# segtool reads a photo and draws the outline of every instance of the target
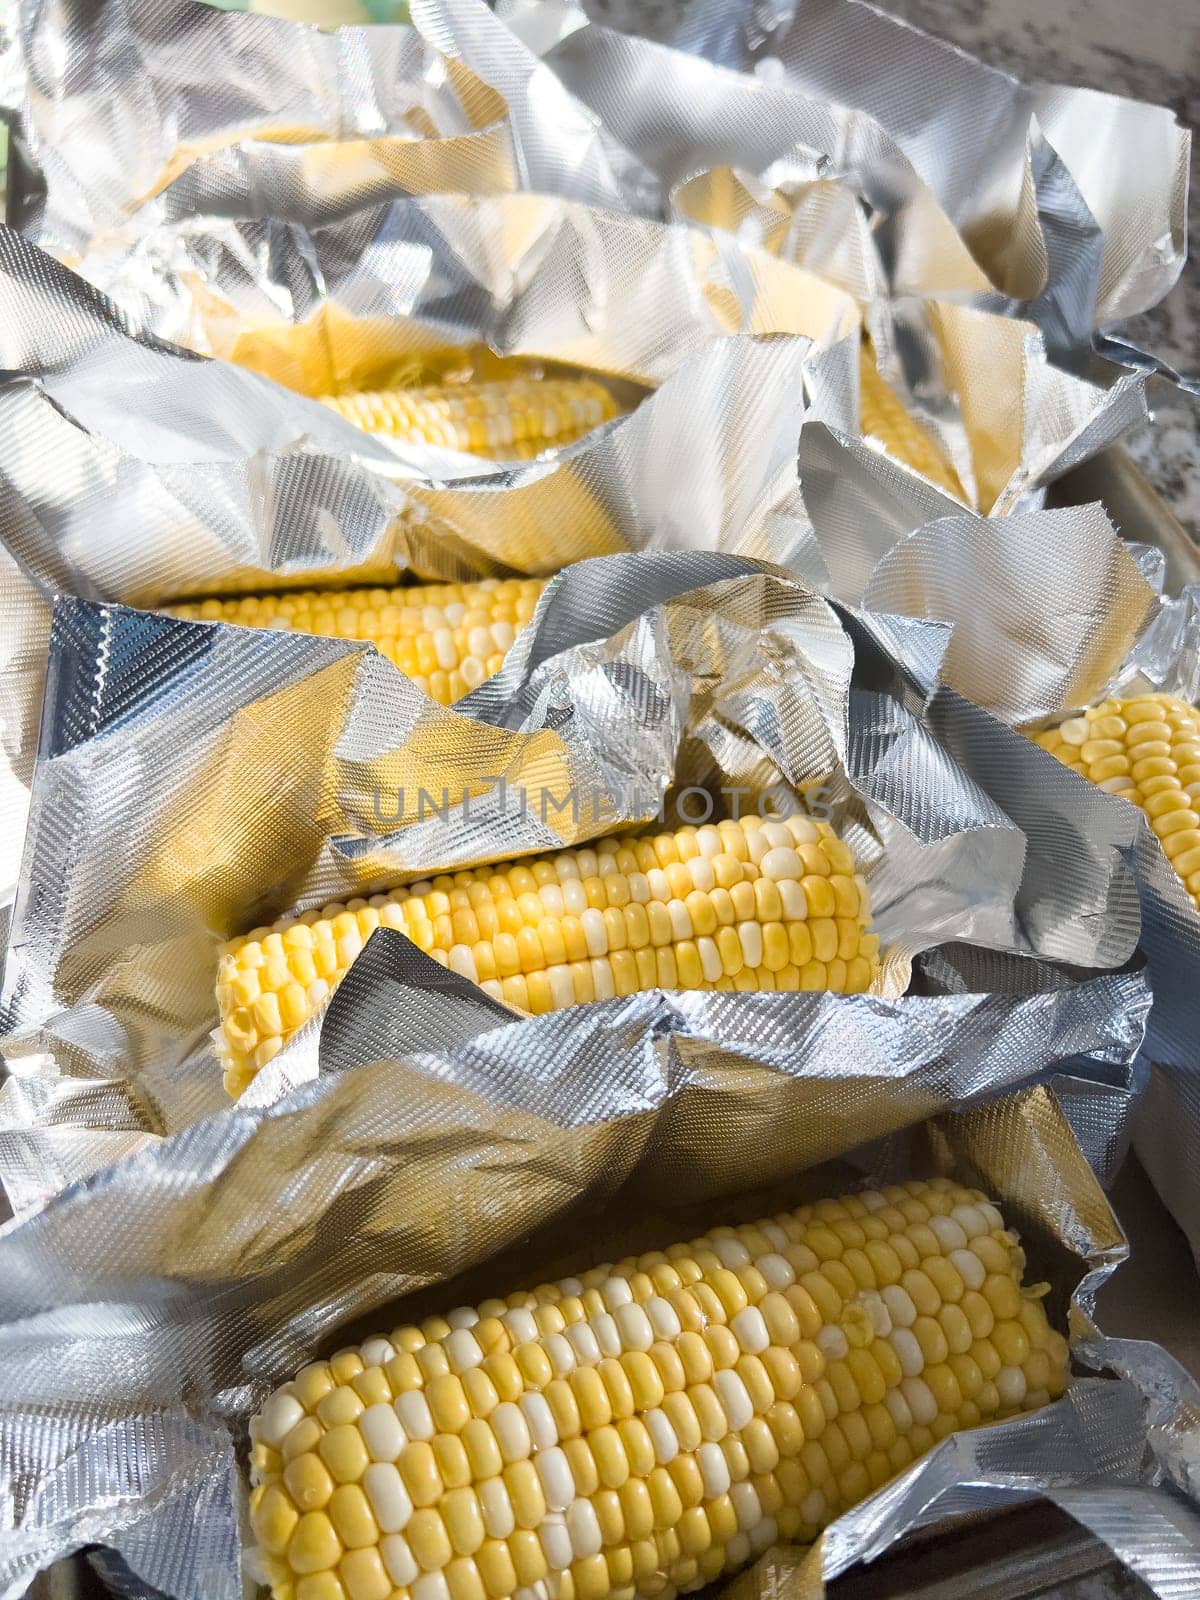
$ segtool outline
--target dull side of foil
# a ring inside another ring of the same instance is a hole
[[[219,943],[275,916],[450,867],[561,847],[657,815],[669,785],[714,808],[794,805],[797,791],[838,827],[877,884],[878,918],[892,946],[881,981],[886,993],[902,993],[913,953],[952,938],[1028,950],[1013,909],[1022,881],[1025,834],[972,776],[955,764],[918,711],[902,705],[903,677],[881,653],[869,691],[849,693],[856,645],[830,605],[788,574],[716,552],[664,552],[613,557],[572,568],[551,583],[501,679],[455,710],[436,706],[368,646],[60,600],[25,862],[4,983],[4,1052],[12,1074],[57,1084],[49,1187],[87,1167],[90,1133],[162,1136],[218,1108],[223,1095],[205,1035],[216,1019],[213,987]],[[46,1136],[34,1128],[14,1086],[0,1150],[15,1189],[30,1204]],[[112,1084],[120,1114],[113,1126],[69,1090],[81,1078]]]
[[[1053,1309],[1101,1367],[1107,1349],[1092,1320],[1093,1293],[1124,1253],[1119,1229],[1048,1088],[997,1096],[997,1089],[1024,1084],[1064,1052],[1113,1047],[1113,1020],[1145,1005],[1139,978],[1107,975],[1036,996],[835,1000],[827,995],[639,997],[598,1008],[612,1019],[583,1029],[555,1016],[507,1023],[450,973],[427,986],[426,959],[397,934],[377,933],[329,1007],[320,1035],[285,1051],[318,1050],[320,1074],[271,1103],[251,1097],[79,1183],[0,1237],[0,1452],[19,1460],[0,1536],[0,1593],[15,1596],[37,1567],[87,1541],[113,1546],[141,1580],[181,1600],[237,1592],[236,1471],[229,1443],[270,1388],[348,1324],[362,1328],[380,1305],[421,1292],[420,1306],[465,1299],[645,1240],[685,1236],[718,1210],[732,1218],[820,1193],[922,1173],[951,1172],[999,1199],[1050,1284]],[[810,1556],[832,1573],[931,1516],[929,1488],[952,1502],[961,1484],[1082,1486],[1113,1496],[1144,1487],[1146,1516],[1161,1516],[1138,1361],[1121,1384],[1084,1379],[1049,1412],[948,1443],[832,1531]],[[1189,1439],[1185,1392],[1171,1405],[1156,1383],[1154,1423]],[[722,1039],[735,1000],[786,1000],[794,1013],[785,1023],[762,1006],[741,1008],[731,1043]],[[631,1028],[645,1029],[641,1050],[612,1050]],[[45,1362],[42,1340],[52,1340],[62,1360]]]

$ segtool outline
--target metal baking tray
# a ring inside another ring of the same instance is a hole
[[[828,1586],[829,1600],[960,1600],[968,1588],[972,1600],[1143,1600],[1152,1591],[1116,1564],[1102,1542],[1048,1503],[1033,1500],[1016,1508],[944,1522],[907,1539],[873,1563],[856,1565]],[[1200,1281],[1185,1240],[1136,1163],[1131,1161],[1116,1183],[1113,1201],[1133,1247],[1131,1261],[1119,1271],[1101,1301],[1101,1321],[1114,1334],[1158,1340],[1200,1378],[1200,1354],[1195,1307],[1200,1299]],[[1048,505],[1069,505],[1100,500],[1124,538],[1158,546],[1166,556],[1168,590],[1200,580],[1200,551],[1127,454],[1114,447],[1063,478],[1048,491]],[[136,1581],[106,1585],[94,1560],[82,1555],[57,1565],[34,1582],[30,1600],[110,1600],[114,1588],[128,1596],[146,1596]],[[112,1583],[118,1570],[106,1560],[101,1568]]]
[[[1157,545],[1164,552],[1167,562],[1167,590],[1174,593],[1188,583],[1200,581],[1200,549],[1126,452],[1114,446],[1052,484],[1047,493],[1048,506],[1073,505],[1101,501],[1121,535],[1130,540]]]

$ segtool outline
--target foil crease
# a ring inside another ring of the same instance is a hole
[[[872,612],[938,620],[954,630],[936,665],[937,680],[1010,724],[1028,723],[1088,703],[1103,693],[1151,625],[1165,631],[1159,598],[1100,504],[1012,513],[998,539],[995,523],[962,509],[940,491],[913,478],[866,444],[815,421],[803,429],[798,460],[803,506],[827,576],[822,586],[832,597]]]
[[[565,361],[650,386],[660,383],[695,346],[696,300],[702,296],[717,332],[801,332],[826,345],[850,327],[855,300],[823,279],[825,263],[807,260],[791,274],[763,250],[704,229],[659,230],[633,218],[599,217],[589,234],[565,225],[547,250],[547,203],[513,199],[484,204],[436,197],[387,207],[359,209],[315,227],[256,211],[194,216],[85,257],[78,270],[148,329],[189,348],[249,366],[310,396],[378,383],[392,365],[451,342],[483,341],[499,352]],[[1032,497],[1039,488],[1147,419],[1144,376],[1098,360],[1086,375],[1069,372],[1048,360],[1045,338],[1032,323],[945,302],[897,300],[867,308],[874,357],[883,375],[953,465],[971,506],[999,516]],[[447,315],[448,277],[469,293],[484,285],[494,304]],[[657,266],[669,258],[672,270],[699,288],[675,300],[663,291]],[[858,424],[857,389],[845,410],[851,429]],[[534,269],[536,285],[521,282]]]
[[[73,0],[39,0],[21,8],[17,41],[24,74],[20,127],[44,189],[22,221],[32,238],[61,259],[72,260],[134,218],[142,229],[208,196],[224,204],[240,194],[256,194],[265,205],[301,184],[319,207],[334,191],[366,201],[382,193],[503,192],[518,187],[516,152],[505,98],[457,62],[448,61],[408,27],[358,28],[324,32],[269,18],[155,0],[109,0],[97,6]]]
[[[864,294],[962,297],[1007,313],[1026,308],[1056,351],[1078,358],[1096,330],[1157,303],[1183,268],[1189,136],[1168,109],[1054,84],[1024,85],[881,13],[838,0],[776,6],[692,5],[669,47],[590,23],[577,7],[519,8],[508,26],[480,0],[413,0],[416,28],[346,28],[329,35],[256,16],[214,16],[179,3],[126,0],[92,8],[72,0],[40,0],[23,11],[15,68],[23,136],[40,167],[46,196],[29,221],[41,243],[72,258],[113,230],[141,231],[213,188],[235,195],[257,169],[265,195],[300,204],[357,194],[511,185],[651,216],[676,211],[783,248]],[[186,189],[164,208],[163,190],[187,173]],[[196,92],[218,80],[239,85],[235,95]]]
[[[1008,517],[1009,538],[996,540],[993,527],[950,508],[950,501],[861,443],[815,424],[803,431],[799,461],[804,509],[823,573],[817,585],[834,597],[880,611],[945,622],[954,629],[943,650],[931,650],[927,633],[906,634],[890,621],[885,640],[905,663],[940,743],[1026,835],[1025,873],[1015,906],[1018,923],[1038,953],[1063,961],[1118,961],[1132,936],[1146,953],[1154,997],[1144,1051],[1148,1084],[1138,1115],[1136,1151],[1200,1261],[1200,1185],[1190,1153],[1200,1135],[1200,1015],[1195,978],[1200,965],[1200,913],[1172,870],[1143,814],[1117,797],[1106,794],[1017,734],[1001,736],[989,718],[967,712],[962,695],[1018,729],[1057,720],[1113,693],[1169,692],[1195,703],[1200,693],[1196,588],[1173,597],[1158,594],[1159,565],[1119,538],[1099,506]],[[1092,934],[1101,927],[1114,937],[1103,956]]]
[[[376,247],[359,256],[366,239],[324,234],[316,264],[324,280],[349,249],[357,318],[313,316],[285,358],[317,394],[346,385],[364,362],[392,361],[415,343],[490,343],[502,352],[584,364],[632,384],[662,387],[646,407],[548,459],[509,468],[434,447],[391,446],[256,373],[198,358],[152,337],[11,231],[0,234],[0,302],[5,328],[0,354],[13,376],[0,389],[6,478],[16,514],[8,539],[25,571],[46,590],[144,604],[211,589],[335,577],[367,568],[478,576],[503,568],[549,573],[567,559],[642,544],[648,535],[631,524],[646,493],[647,452],[687,429],[721,458],[747,452],[778,479],[778,452],[793,448],[808,394],[822,415],[846,422],[852,414],[855,310],[847,298],[768,257],[751,258],[704,235],[528,196],[486,201],[439,197],[399,204],[372,218]],[[774,345],[729,348],[701,373],[714,392],[697,411],[691,374],[670,390],[669,378],[690,361],[745,334],[790,335]],[[563,549],[563,513],[612,498],[619,486],[630,509],[591,514],[602,533]],[[553,484],[563,500],[554,543],[524,507]],[[767,445],[750,442],[769,422],[754,396],[759,386],[781,410]],[[470,508],[486,490],[492,532],[486,550]],[[593,461],[632,428],[639,430],[614,461]],[[126,539],[130,505],[137,507],[143,538]],[[319,311],[297,285],[297,316]],[[397,317],[397,295],[408,303],[408,321]],[[744,511],[728,521],[755,528]]]
[[[768,256],[757,257],[701,233],[524,195],[481,201],[447,195],[373,211],[370,230],[322,229],[308,276],[291,285],[300,330],[276,314],[256,332],[247,306],[233,320],[235,353],[319,394],[420,347],[489,344],[502,352],[593,365],[647,401],[557,456],[510,469],[444,449],[391,447],[257,372],[205,359],[159,341],[11,229],[0,232],[0,439],[6,598],[15,621],[0,658],[4,761],[0,780],[15,827],[4,835],[0,881],[13,882],[40,698],[39,656],[53,593],[146,605],[191,594],[307,582],[395,581],[399,573],[460,579],[513,570],[549,574],[569,559],[652,546],[727,549],[789,565],[803,539],[795,491],[794,448],[806,415],[854,425],[858,314],[848,298]],[[330,281],[345,295],[343,316],[323,294]]]
[[[984,274],[994,294],[1036,310],[1058,348],[1086,348],[1092,330],[1145,309],[1163,297],[1183,267],[1189,135],[1169,110],[1084,89],[1040,82],[1027,86],[879,10],[839,0],[788,0],[776,6],[703,0],[689,7],[668,48],[593,24],[570,31],[546,56],[564,82],[638,153],[645,151],[669,180],[727,168],[761,186],[757,202],[791,225],[809,197],[793,165],[798,144],[827,161],[824,176],[843,181],[865,207],[885,271],[917,271],[901,292],[974,294]],[[686,146],[680,129],[697,133],[703,155],[687,173],[670,166],[670,156]],[[674,91],[673,56],[682,50],[696,59],[677,73],[693,90],[692,102]],[[468,0],[440,0],[460,18],[464,35],[473,11]],[[755,115],[756,93],[774,101],[775,116]],[[439,0],[416,0],[418,22]],[[651,75],[655,94],[637,93]]]
[[[78,601],[57,601],[39,763],[3,989],[5,1085],[0,1160],[14,1196],[29,1206],[87,1166],[92,1133],[106,1136],[90,1155],[105,1160],[112,1141],[173,1133],[224,1103],[205,1035],[214,1022],[213,976],[220,942],[275,916],[468,863],[551,849],[659,815],[666,799],[691,817],[804,803],[839,827],[868,871],[885,956],[881,993],[902,993],[914,954],[950,939],[1030,953],[1014,912],[1025,865],[1025,834],[903,701],[901,677],[883,661],[869,688],[850,687],[857,648],[845,621],[799,579],[741,556],[664,550],[578,563],[553,580],[500,675],[455,708],[438,707],[367,645],[204,623]],[[1133,928],[1118,959],[1133,953]]]
[[[1146,993],[1138,975],[1104,975],[1033,996],[884,997],[641,995],[574,1018],[511,1019],[473,987],[432,964],[397,934],[376,933],[325,1011],[282,1055],[311,1063],[278,1099],[260,1079],[250,1096],[78,1183],[0,1234],[0,1439],[13,1499],[0,1544],[1,1593],[16,1596],[38,1566],[88,1540],[113,1546],[141,1581],[187,1600],[237,1588],[236,1480],[230,1444],[268,1388],[333,1338],[362,1336],[383,1304],[404,1298],[406,1311],[472,1298],[621,1249],[688,1234],[704,1215],[753,1216],[755,1208],[914,1173],[950,1171],[998,1197],[1051,1286],[1053,1315],[1070,1322],[1080,1362],[1106,1365],[1107,1347],[1091,1316],[1095,1290],[1124,1254],[1120,1232],[1050,1088],[1027,1086],[1062,1053],[1091,1048],[1133,1054]],[[1148,1420],[1148,1385],[1084,1378],[1047,1413],[952,1441],[831,1531],[811,1555],[829,1575],[931,1514],[929,1488],[952,1498],[962,1484],[1087,1489],[1099,1515],[1140,1489],[1150,1527],[1164,1516]],[[1185,1380],[1173,1394],[1154,1389],[1156,1425],[1190,1439]],[[181,1485],[206,1509],[202,1517],[171,1513]],[[821,1593],[809,1568],[804,1587],[784,1574],[787,1594]],[[757,1576],[791,1565],[786,1553],[769,1553]],[[131,1455],[140,1476],[115,1484]],[[772,1000],[785,1000],[794,1014],[770,1016]]]
[[[1084,355],[1105,241],[1064,164],[1042,137],[1027,91],[967,59],[1001,117],[1001,83],[1016,97],[1002,115],[1013,130],[1025,116],[1028,138],[1012,207],[975,181],[976,143],[928,121],[930,104],[944,123],[968,121],[966,100],[953,119],[940,97],[889,107],[884,123],[858,102],[888,100],[888,86],[800,83],[791,72],[742,71],[593,25],[572,27],[543,60],[479,0],[421,0],[413,15],[427,42],[407,28],[344,29],[334,36],[294,30],[300,44],[276,96],[234,108],[266,132],[235,142],[231,111],[192,92],[187,65],[211,44],[220,59],[267,86],[288,25],[257,17],[195,19],[174,28],[175,7],[135,0],[89,10],[63,0],[42,0],[25,20],[24,49],[33,63],[27,120],[73,118],[71,182],[50,172],[47,206],[64,186],[86,205],[92,166],[125,170],[111,92],[90,101],[131,63],[149,59],[160,103],[150,115],[158,146],[177,145],[159,191],[124,205],[124,225],[106,219],[68,259],[156,334],[296,380],[305,370],[291,349],[346,335],[340,312],[362,318],[355,265],[371,242],[373,208],[417,188],[493,193],[512,184],[458,160],[456,139],[401,138],[400,154],[423,167],[419,181],[362,144],[361,123],[386,121],[371,72],[377,56],[395,65],[394,98],[435,123],[429,96],[508,106],[518,186],[647,218],[683,216],[754,254],[777,253],[847,292],[868,312],[883,372],[943,448],[974,508],[1002,512],[1145,417],[1144,373]],[[1175,188],[1162,179],[1132,228],[1125,196],[1112,215],[1124,241],[1153,226],[1158,298],[1179,269],[1186,135],[1159,109],[1114,101],[1111,118],[1175,173]],[[847,50],[862,46],[856,9],[842,1],[807,7],[796,27],[813,28],[823,53],[844,31]],[[979,239],[934,196],[933,168],[962,200],[958,155],[969,146],[967,199],[986,202],[989,261]],[[943,46],[904,30],[914,83],[942,67]],[[302,110],[324,108],[324,143],[307,141]],[[280,128],[276,106],[296,103],[301,126]],[[192,123],[212,124],[211,149],[185,136]],[[83,53],[74,77],[61,66],[66,40]],[[407,309],[403,285],[389,285],[388,314]],[[915,127],[925,127],[924,166],[911,146]],[[310,235],[328,228],[338,242],[323,251]],[[62,255],[45,229],[31,234]],[[126,183],[107,176],[100,193]]]

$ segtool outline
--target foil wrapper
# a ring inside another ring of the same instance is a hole
[[[644,401],[636,410],[551,458],[508,469],[445,449],[396,447],[369,437],[327,408],[239,367],[202,359],[155,339],[13,231],[0,233],[0,343],[10,376],[0,384],[0,425],[14,624],[0,662],[6,788],[13,812],[0,880],[12,884],[41,685],[33,639],[45,639],[49,597],[56,593],[147,605],[191,594],[307,582],[394,581],[401,569],[424,577],[469,578],[510,570],[549,574],[569,560],[627,549],[680,546],[740,551],[788,565],[797,539],[794,447],[806,414],[851,426],[855,413],[858,314],[849,298],[780,262],[700,233],[525,195],[481,201],[452,196],[400,203],[374,214],[374,244],[342,230],[322,235],[313,273],[292,287],[304,334],[276,321],[252,335],[253,315],[235,322],[240,355],[319,393],[418,346],[477,345],[597,368]],[[341,311],[319,286],[325,277],[339,284]]]
[[[330,334],[346,343],[343,314],[362,318],[360,260],[368,283],[390,275],[370,339],[412,333],[407,292],[415,266],[388,260],[392,221],[379,239],[372,207],[419,188],[495,193],[511,175],[467,170],[454,139],[399,138],[400,151],[422,178],[361,154],[362,119],[387,122],[373,74],[377,57],[395,68],[397,104],[419,104],[457,73],[507,107],[517,186],[648,218],[685,217],[756,252],[780,254],[851,295],[867,314],[882,372],[942,448],[973,508],[1005,512],[1070,464],[1146,418],[1143,372],[1083,355],[1108,240],[1040,129],[1032,92],[955,55],[965,70],[952,106],[918,88],[943,64],[944,47],[904,29],[912,103],[861,69],[862,82],[798,82],[790,43],[779,72],[745,71],[594,26],[572,26],[543,59],[479,0],[421,0],[412,13],[426,40],[407,29],[292,30],[302,48],[281,50],[288,26],[262,18],[191,18],[185,29],[149,0],[98,10],[47,0],[28,10],[21,35],[31,83],[23,116],[35,147],[70,117],[69,156],[47,155],[45,217],[26,228],[154,332],[200,350],[228,355],[317,393],[304,363]],[[1140,183],[1136,226],[1124,188],[1107,221],[1123,241],[1101,321],[1162,296],[1180,267],[1187,138],[1165,111],[1117,101],[1099,145],[1136,136],[1161,181],[1152,194]],[[150,197],[129,181],[113,107],[127,104],[112,76],[146,59],[156,89],[144,161],[164,175]],[[987,185],[978,182],[979,143],[956,126],[977,114],[969,65],[1006,139],[988,155],[1007,169],[1021,127],[1030,135],[1023,168]],[[194,94],[187,65],[211,49],[237,80],[263,86],[237,113],[261,131],[242,138],[228,108]],[[840,2],[798,20],[829,50],[860,54],[866,42],[855,7]],[[800,229],[746,198],[745,183],[788,193],[808,220]],[[67,223],[53,219],[80,196],[98,212],[89,237],[65,253]],[[323,107],[318,144],[300,109]],[[1082,104],[1063,91],[1072,106],[1054,126],[1073,126]],[[297,125],[280,127],[279,105],[296,106]],[[83,63],[69,73],[61,64],[68,45]]]
[[[890,296],[950,297],[1007,313],[1026,309],[1055,350],[1079,356],[1094,330],[1157,303],[1183,264],[1188,136],[1169,110],[1057,84],[1024,85],[880,13],[842,0],[765,7],[746,1],[689,7],[670,47],[591,24],[576,6],[509,4],[509,26],[479,0],[413,0],[416,28],[346,28],[328,36],[262,17],[225,16],[144,0],[96,9],[71,0],[40,0],[23,9],[16,81],[23,136],[42,172],[44,199],[29,220],[42,244],[72,254],[132,220],[140,232],[162,219],[161,191],[188,168],[211,159],[236,194],[259,159],[265,194],[290,198],[391,181],[397,193],[521,187],[648,215],[685,214],[783,250],[868,299]],[[236,96],[196,92],[218,80],[239,85]],[[136,101],[121,93],[130,74],[142,74]],[[194,200],[207,186],[197,171],[186,193]],[[338,177],[336,143],[348,148]]]
[[[833,276],[864,291],[955,300],[1028,313],[1062,354],[1087,350],[1093,330],[1145,309],[1165,295],[1184,265],[1189,134],[1168,109],[1047,82],[1028,86],[877,10],[841,0],[769,5],[703,0],[688,7],[668,44],[635,37],[592,23],[578,7],[560,6],[554,28],[525,4],[506,7],[515,31],[537,41],[556,76],[657,176],[669,201],[688,215],[773,243],[795,259],[821,258]],[[487,31],[473,0],[414,0],[413,18],[436,44],[486,74]]]
[[[689,346],[687,331],[671,324],[694,321],[690,294],[671,307],[657,280],[650,225],[603,215],[589,261],[582,266],[552,250],[542,262],[545,201],[538,229],[527,222],[520,246],[504,236],[522,230],[523,202],[514,199],[481,206],[440,197],[352,212],[316,227],[253,210],[217,216],[197,215],[84,257],[78,270],[147,328],[192,349],[242,363],[309,395],[376,383],[392,363],[450,342],[485,341],[495,350],[568,361],[646,385],[659,384]],[[894,300],[865,308],[878,370],[952,465],[969,505],[999,516],[1033,498],[1042,486],[1147,419],[1145,376],[1098,360],[1087,374],[1070,373],[1048,359],[1045,337],[1032,323],[942,301]],[[751,276],[770,308],[765,317],[723,314],[715,285],[704,290],[728,331],[791,331],[829,339],[850,317],[816,262],[803,274],[769,273],[767,253],[750,244],[733,246],[719,230],[674,233],[683,282],[702,273],[705,258],[716,256],[719,279]],[[494,302],[483,317],[475,306],[447,317],[448,278],[488,286]],[[515,260],[526,272],[536,263],[539,293],[523,290],[541,330],[530,329],[504,270]],[[545,328],[547,286],[553,284],[562,327]],[[617,304],[632,327],[624,348],[611,323]],[[584,277],[569,296],[578,313],[561,310],[566,273]],[[504,240],[499,274],[492,247],[493,230]],[[859,415],[855,388],[848,426],[857,428]],[[642,349],[656,335],[653,360]]]
[[[594,1027],[549,1017],[519,1024],[440,967],[431,987],[425,961],[400,936],[376,933],[304,1044],[321,1071],[274,1103],[241,1101],[81,1182],[0,1235],[0,1440],[9,1488],[0,1547],[0,1593],[16,1597],[37,1567],[85,1542],[113,1547],[139,1581],[185,1600],[239,1593],[237,1446],[247,1414],[316,1349],[364,1334],[384,1315],[416,1314],[695,1231],[702,1218],[734,1217],[871,1182],[946,1170],[989,1191],[1021,1232],[1060,1326],[1069,1321],[1081,1373],[1064,1399],[1037,1416],[949,1440],[832,1529],[811,1552],[774,1551],[730,1588],[819,1596],[823,1579],[937,1516],[1047,1490],[1166,1595],[1169,1576],[1199,1573],[1191,1506],[1160,1487],[1195,1446],[1195,1389],[1152,1347],[1112,1348],[1093,1323],[1092,1297],[1124,1252],[1119,1230],[1050,1088],[1027,1084],[1060,1049],[1094,1043],[1132,1050],[1137,1028],[1116,1040],[1111,1019],[1138,1011],[1140,979],[1113,976],[1016,1001],[794,997],[799,1013],[785,1030],[747,1009],[728,1043],[712,1027],[734,996],[691,996],[667,1008],[649,995],[598,1008]],[[1121,1378],[1086,1377],[1087,1367],[1121,1370]],[[997,1099],[1007,1074],[1026,1087]]]
[[[0,1446],[9,1490],[0,1535],[0,1592],[15,1596],[38,1568],[85,1543],[112,1546],[139,1581],[185,1600],[235,1593],[238,1582],[238,1443],[246,1414],[336,1328],[401,1295],[462,1296],[518,1275],[570,1247],[578,1260],[662,1219],[662,1238],[685,1230],[686,1212],[785,1185],[797,1196],[906,1172],[956,1170],[999,1196],[1040,1248],[1060,1319],[1069,1313],[1081,1359],[1112,1365],[1089,1314],[1091,1288],[1118,1258],[1121,1241],[1070,1126],[1111,1147],[1122,1143],[1148,994],[1138,970],[1082,975],[1034,959],[1013,910],[1022,890],[1025,838],[912,709],[909,677],[883,647],[887,620],[838,610],[793,576],[738,555],[669,550],[619,555],[575,566],[553,581],[498,677],[454,710],[435,706],[367,646],[202,623],[73,599],[56,602],[39,765],[4,991],[3,1177],[21,1214],[0,1239]],[[296,1035],[235,1107],[225,1103],[207,1043],[217,942],[275,912],[443,866],[568,842],[650,814],[672,778],[678,802],[723,788],[754,800],[804,792],[866,860],[888,959],[877,995],[645,995],[539,1019],[520,1019],[391,934],[376,934],[322,1013]],[[942,1448],[874,1503],[876,1520],[826,1534],[795,1587],[887,1542],[977,1484],[1077,1487],[1121,1554],[1141,1549],[1106,1520],[1135,1488],[1157,1529],[1162,1469],[1146,1451],[1149,1386],[1135,1361],[1120,1381],[1085,1379],[1049,1413]],[[463,788],[444,815],[422,818],[419,787]],[[1152,1391],[1185,1443],[1192,1438],[1182,1389],[1169,1401]],[[899,994],[921,949],[932,950],[920,993]],[[932,659],[946,630],[909,621]],[[1079,1062],[1108,1063],[1108,1082],[1075,1070]]]
[[[1139,810],[1095,787],[1020,736],[989,739],[986,750],[963,721],[959,693],[1016,728],[1057,720],[1114,692],[1166,691],[1195,703],[1200,696],[1199,595],[1193,586],[1174,597],[1159,594],[1163,573],[1155,552],[1122,542],[1099,507],[1036,512],[1007,519],[1005,541],[983,520],[955,512],[930,486],[921,487],[861,442],[816,424],[804,430],[798,460],[811,546],[806,568],[825,592],[862,606],[950,624],[953,631],[946,651],[925,656],[906,636],[893,633],[943,743],[1027,835],[1027,883],[1035,862],[1039,904],[1018,911],[1043,952],[1069,962],[1076,935],[1060,910],[1115,929],[1138,921],[1125,870],[1132,867],[1140,906],[1140,944],[1148,959],[1154,998],[1144,1051],[1150,1080],[1138,1116],[1137,1152],[1200,1260],[1200,1185],[1190,1155],[1200,1134],[1200,1024],[1195,977],[1200,964],[1200,915]]]
[[[356,193],[359,205],[382,193],[498,193],[518,188],[517,158],[505,99],[467,69],[430,48],[411,28],[396,26],[322,32],[275,18],[146,0],[96,6],[72,0],[37,0],[22,8],[12,45],[23,72],[20,130],[40,180],[19,215],[26,230],[56,256],[69,261],[137,216],[141,227],[177,213],[181,206],[253,193],[271,210],[274,194],[303,184],[315,199],[330,189]]]
[[[39,762],[4,983],[5,1122],[1,1166],[25,1204],[36,1203],[94,1158],[86,1132],[168,1134],[224,1103],[205,1033],[215,1021],[213,986],[219,942],[277,915],[472,862],[555,848],[657,816],[670,786],[685,816],[806,802],[835,821],[870,873],[876,924],[886,953],[880,990],[901,994],[916,953],[953,939],[1010,951],[1028,948],[1013,913],[1024,861],[1024,836],[903,704],[883,671],[870,689],[851,689],[855,642],[831,605],[784,571],[718,552],[646,552],[573,565],[551,583],[498,678],[450,710],[437,706],[367,645],[170,618],[76,601],[57,602]],[[289,1083],[286,1051],[271,1081]]]

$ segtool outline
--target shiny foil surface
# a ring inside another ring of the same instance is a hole
[[[1157,302],[1181,270],[1188,137],[1166,110],[1051,84],[1021,85],[853,0],[695,1],[667,44],[609,31],[566,0],[412,0],[413,25],[323,30],[171,0],[28,0],[0,40],[0,94],[15,116],[26,180],[0,244],[0,881],[9,929],[0,1006],[0,1178],[17,1217],[0,1232],[0,1600],[59,1558],[94,1544],[117,1553],[135,1584],[181,1600],[233,1600],[242,1593],[245,1421],[274,1385],[390,1307],[421,1313],[779,1205],[908,1176],[950,1173],[1001,1203],[1072,1342],[1076,1376],[1065,1398],[1037,1414],[946,1441],[802,1550],[769,1550],[727,1593],[801,1600],[916,1527],[1040,1492],[1082,1522],[1162,1598],[1200,1591],[1200,1391],[1158,1347],[1107,1338],[1094,1299],[1126,1248],[1103,1192],[1132,1140],[1194,1242],[1198,917],[1138,812],[1062,767],[1021,734],[1134,679],[1197,695],[1196,596],[1164,597],[1154,556],[1122,541],[1098,506],[1045,510],[1044,486],[1147,418],[1145,357],[1107,335],[1113,321]],[[868,877],[884,961],[869,995],[647,993],[532,1019],[513,1012],[382,930],[322,1009],[231,1104],[211,1047],[219,946],[267,919],[465,865],[544,851],[703,808],[803,805],[836,824]],[[555,575],[498,673],[453,707],[438,707],[367,644],[173,619],[153,608],[188,595],[510,573]],[[517,465],[367,436],[319,402],[453,351],[594,373],[625,412],[565,449]],[[862,435],[861,360],[872,361],[951,470],[951,493]]]

